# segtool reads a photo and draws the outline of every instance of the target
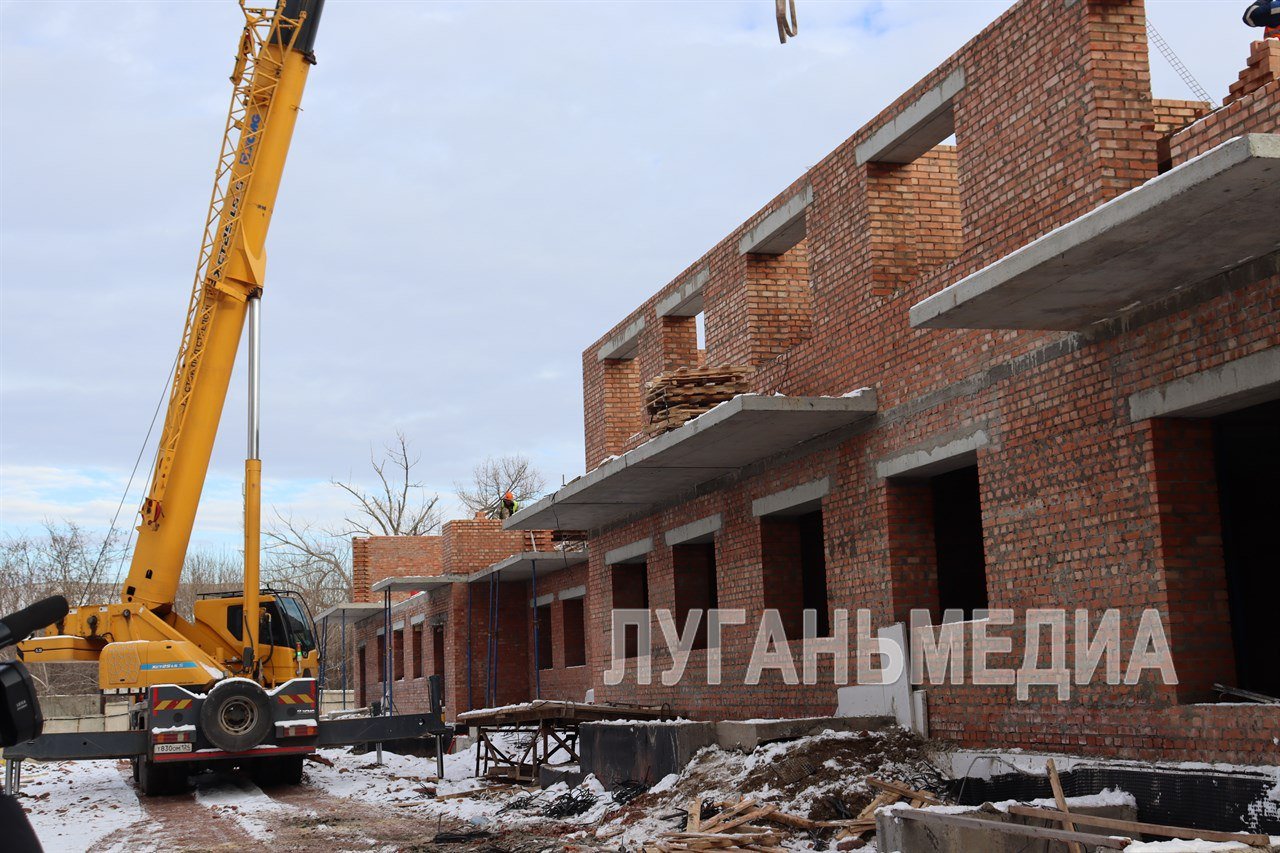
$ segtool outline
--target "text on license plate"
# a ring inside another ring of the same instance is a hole
[[[153,748],[154,753],[158,754],[163,753],[188,753],[192,752],[192,743],[168,743],[166,744],[155,744]]]

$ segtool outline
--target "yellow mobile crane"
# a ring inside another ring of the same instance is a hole
[[[18,647],[27,662],[98,661],[100,689],[135,696],[130,732],[92,736],[49,735],[5,752],[8,758],[75,758],[132,757],[139,786],[150,795],[179,787],[200,762],[229,761],[245,765],[261,783],[298,782],[304,756],[320,745],[369,742],[447,732],[439,713],[322,723],[318,714],[319,655],[308,609],[297,594],[259,588],[261,468],[258,450],[259,302],[263,290],[266,237],[309,69],[323,0],[282,0],[277,7],[255,8],[241,0],[245,23],[231,77],[233,93],[165,420],[129,571],[118,602],[72,608],[63,621]],[[249,430],[245,477],[244,586],[242,592],[198,599],[191,622],[176,613],[174,602],[239,344],[248,325]]]

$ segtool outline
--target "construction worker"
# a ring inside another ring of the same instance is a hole
[[[519,505],[515,498],[514,494],[509,490],[504,493],[502,500],[502,507],[500,514],[500,518],[508,518],[518,511]]]
[[[1243,17],[1244,22],[1247,26],[1264,28],[1264,38],[1280,38],[1280,0],[1256,0],[1246,8]]]

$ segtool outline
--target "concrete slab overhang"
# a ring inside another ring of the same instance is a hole
[[[366,602],[346,602],[328,608],[320,613],[316,619],[317,623],[332,621],[354,623],[376,614],[382,614],[384,607],[382,603]]]
[[[608,462],[509,518],[503,525],[509,529],[550,529],[595,530],[678,498],[683,493],[826,434],[874,416],[877,398],[873,389],[864,389],[845,397],[794,397],[742,395],[720,405],[711,411]]]
[[[564,551],[552,550],[525,552],[513,555],[469,576],[469,581],[477,581],[497,575],[500,581],[526,581],[533,577],[534,571],[540,577],[580,565],[585,564],[588,560],[588,550],[574,550]]]
[[[370,590],[375,593],[398,593],[407,592],[412,593],[427,592],[454,584],[466,582],[466,576],[453,574],[443,574],[434,576],[419,576],[391,577],[380,580],[371,585]]]
[[[1280,249],[1280,230],[1276,226],[1276,211],[1280,209],[1280,134],[1251,134],[1234,138],[1112,200],[920,302],[910,309],[911,326],[933,328],[1079,330]]]

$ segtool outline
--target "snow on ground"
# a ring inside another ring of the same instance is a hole
[[[48,852],[79,851],[98,848],[98,842],[114,832],[143,820],[144,814],[133,787],[115,760],[103,761],[40,763],[24,762],[22,772],[22,805],[27,809],[32,825]]]

